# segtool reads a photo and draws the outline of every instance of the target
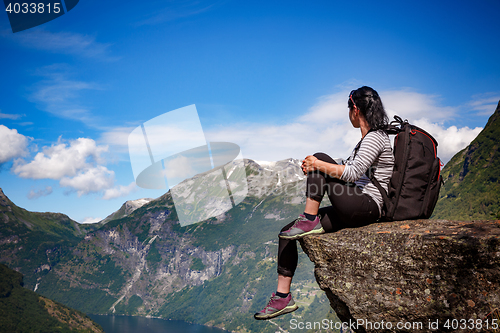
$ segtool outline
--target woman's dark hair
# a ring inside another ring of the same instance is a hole
[[[376,130],[384,128],[388,125],[389,120],[384,108],[381,100],[377,92],[370,87],[364,86],[352,91],[351,92],[348,101],[348,105],[349,109],[353,108],[354,104],[358,108],[365,118],[370,126],[371,129]]]

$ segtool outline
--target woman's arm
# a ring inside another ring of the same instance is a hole
[[[340,178],[345,169],[345,165],[341,165],[330,163],[320,160],[314,156],[309,155],[303,160],[302,165],[302,169],[305,175],[306,173],[317,170],[335,178]]]
[[[389,140],[386,134],[380,131],[368,133],[362,141],[357,152],[346,161],[344,173],[341,175],[340,179],[348,182],[355,182],[365,175],[366,171],[370,168],[378,157],[384,150],[385,143],[386,139]]]

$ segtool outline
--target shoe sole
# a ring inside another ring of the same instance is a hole
[[[311,230],[311,231],[295,235],[290,236],[284,235],[279,235],[278,234],[279,238],[290,240],[295,240],[303,237],[309,235],[317,234],[321,234],[325,233],[324,229],[322,227],[319,229],[315,230]]]
[[[298,307],[295,303],[294,305],[285,307],[283,309],[271,314],[263,314],[262,316],[258,317],[257,314],[255,315],[254,316],[255,319],[260,320],[264,320],[271,319],[284,314],[292,312],[298,309]]]

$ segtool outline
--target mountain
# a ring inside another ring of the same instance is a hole
[[[148,198],[143,198],[141,199],[133,200],[129,200],[124,203],[120,208],[120,209],[111,214],[101,221],[98,223],[102,224],[106,224],[107,222],[125,217],[129,215],[134,211],[139,208],[153,200],[154,199]]]
[[[23,283],[23,275],[8,268],[8,267],[0,263],[0,314],[0,332],[45,332],[49,333],[56,332],[88,332],[103,333],[102,328],[83,313],[69,308],[59,303],[43,297],[22,287]]]
[[[25,275],[25,286],[31,290],[36,289],[36,284],[74,247],[82,240],[88,231],[96,229],[95,225],[83,225],[71,220],[67,215],[56,213],[48,213],[30,212],[15,205],[0,189],[0,261]]]
[[[442,173],[445,183],[440,192],[440,197],[436,206],[433,218],[470,220],[479,219],[500,219],[500,101],[498,106],[479,135],[464,149],[455,155],[443,168]]]
[[[233,173],[246,172],[248,196],[233,208],[215,217],[202,222],[185,226],[180,225],[176,210],[184,202],[173,202],[170,192],[138,208],[127,216],[109,221],[98,229],[89,232],[47,275],[39,284],[38,293],[87,313],[140,315],[180,320],[219,327],[238,332],[275,332],[275,325],[286,326],[291,317],[262,322],[253,320],[253,313],[260,310],[276,287],[277,278],[276,269],[277,235],[282,227],[303,211],[305,200],[305,179],[300,168],[300,161],[291,159],[270,163],[258,163],[249,159],[231,166]],[[318,288],[314,280],[312,263],[302,254],[294,281],[294,296],[302,308],[293,315],[311,319],[335,318],[324,295]],[[218,201],[201,198],[193,211],[198,214],[215,209]],[[184,191],[192,190],[200,180],[196,178],[180,184]],[[207,197],[225,188],[225,184],[214,183]]]

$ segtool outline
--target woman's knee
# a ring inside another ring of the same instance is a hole
[[[330,163],[334,163],[336,164],[335,160],[328,155],[324,153],[320,152],[318,152],[312,155],[322,161],[324,161]]]

